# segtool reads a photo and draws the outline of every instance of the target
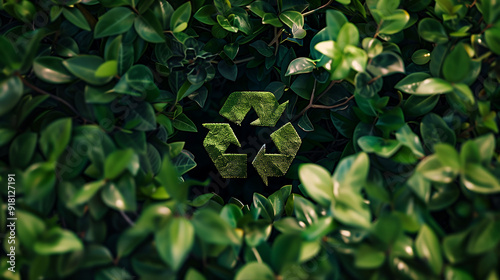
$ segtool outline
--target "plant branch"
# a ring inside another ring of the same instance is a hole
[[[78,116],[81,117],[76,109],[69,103],[65,100],[42,89],[41,89],[30,83],[23,77],[18,73],[16,73],[16,77],[17,75],[21,80],[23,83],[23,84],[37,92],[42,94],[47,95],[51,98],[60,102],[67,106],[70,109]],[[88,121],[85,119],[83,117],[81,118],[85,120],[83,121]]]
[[[280,30],[273,39],[268,45],[269,46],[270,46],[279,41],[279,39],[284,30],[285,29],[280,29]]]
[[[239,64],[251,61],[255,59],[255,57],[253,56],[250,57],[238,60],[233,61],[234,64]]]
[[[324,105],[314,104],[310,107],[312,108],[331,109],[336,108],[342,106],[346,104],[355,97],[352,95],[343,102],[341,103],[329,106]]]
[[[119,211],[121,215],[124,219],[130,226],[134,226],[135,224],[126,214],[124,211],[121,210]]]
[[[307,12],[302,15],[305,17],[314,13],[330,5],[333,1],[334,0],[329,0],[327,3],[313,10]]]

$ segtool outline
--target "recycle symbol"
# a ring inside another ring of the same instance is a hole
[[[253,121],[250,125],[259,126],[274,127],[286,108],[288,101],[280,105],[271,92],[249,91],[243,91],[239,92],[233,92],[228,98],[219,112],[220,115],[233,122],[240,125],[247,114],[253,108],[258,116],[257,120]],[[223,178],[247,178],[247,154],[226,154],[225,152],[231,144],[242,147],[236,136],[228,123],[206,123],[202,125],[210,130],[204,140],[203,144],[210,157]],[[288,122],[270,135],[270,136],[280,154],[266,154],[266,144],[263,145],[252,162],[253,167],[254,166],[266,185],[268,184],[268,177],[277,177],[285,175],[297,153],[301,144],[301,139],[294,128],[292,124]]]

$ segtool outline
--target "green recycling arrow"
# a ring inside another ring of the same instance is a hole
[[[247,156],[244,154],[223,154],[231,144],[234,144],[241,148],[241,146],[229,124],[225,123],[208,123],[202,125],[210,130],[203,143],[203,144],[213,162],[223,178],[246,178],[247,174],[246,166]]]
[[[264,144],[253,161],[252,164],[256,169],[266,185],[268,185],[268,181],[267,177],[277,177],[285,175],[301,145],[301,139],[291,123],[287,123],[279,129],[271,134],[271,138],[275,144],[277,149],[281,154],[266,154],[266,145]]]
[[[280,105],[271,92],[252,92],[246,91],[244,92],[235,92],[230,95],[221,109],[219,113],[226,118],[240,125],[250,109],[254,109],[258,117],[251,125],[274,127],[286,108],[288,101]],[[247,174],[246,165],[247,156],[244,154],[225,154],[225,150],[232,144],[242,147],[229,124],[225,123],[207,123],[202,125],[210,130],[204,140],[203,144],[209,155],[223,178],[246,178]],[[266,154],[266,145],[262,147],[252,163],[267,186],[269,177],[273,177],[282,176],[286,173],[297,153],[301,144],[301,139],[291,123],[287,123],[270,135],[280,154]]]
[[[286,108],[288,101],[287,101],[280,105],[277,101],[275,97],[271,92],[247,91],[235,92],[230,95],[221,109],[219,114],[231,121],[235,122],[239,126],[252,107],[259,118],[251,123],[251,125],[260,126],[265,126],[274,127],[277,122]]]

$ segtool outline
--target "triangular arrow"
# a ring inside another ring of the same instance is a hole
[[[286,108],[288,101],[287,101],[280,105],[277,101],[274,95],[270,92],[248,91],[243,91],[241,92],[235,92],[229,95],[229,96],[219,113],[224,117],[231,121],[235,122],[236,124],[240,125],[251,108],[253,107],[259,119],[252,122],[251,125],[260,126],[265,126],[274,127]]]
[[[247,158],[247,154],[223,154],[231,144],[234,144],[241,148],[241,146],[233,131],[228,123],[207,123],[202,125],[210,130],[205,138],[203,144],[213,162],[223,178],[246,178],[247,174],[247,167],[246,169]]]
[[[256,169],[266,185],[268,185],[268,177],[277,177],[285,175],[301,145],[301,139],[291,123],[287,123],[279,129],[274,132],[270,135],[280,154],[265,154],[266,149],[264,144],[253,161],[252,164]]]

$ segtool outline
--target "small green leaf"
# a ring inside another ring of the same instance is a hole
[[[194,226],[196,234],[200,239],[208,243],[224,245],[231,245],[229,244],[237,245],[241,243],[241,239],[233,228],[216,213],[213,210],[206,209],[196,212],[193,216],[192,222]]]
[[[76,26],[82,29],[87,31],[91,31],[91,30],[90,26],[82,12],[77,8],[63,8],[62,14],[63,14],[66,19]]]
[[[418,32],[421,37],[425,40],[435,43],[440,44],[445,43],[449,40],[446,32],[443,26],[440,22],[435,19],[431,18],[423,18],[419,23],[418,28]]]
[[[236,273],[235,280],[247,280],[251,279],[268,280],[273,280],[276,278],[275,277],[273,272],[269,266],[264,263],[252,262],[250,262],[246,264]]]
[[[153,43],[161,43],[165,42],[165,37],[160,23],[152,11],[148,10],[148,11],[138,17],[134,21],[134,27],[138,35],[143,39],[148,42]]]
[[[43,153],[49,160],[54,161],[61,155],[66,148],[70,141],[72,128],[72,118],[64,118],[55,121],[51,123],[41,132],[39,144],[40,148]]]
[[[101,198],[104,203],[108,206],[114,209],[124,211],[136,211],[137,207],[136,193],[136,189],[135,182],[132,176],[127,174],[122,176],[115,181],[109,182],[105,185],[101,193]]]
[[[215,6],[213,5],[206,5],[202,7],[192,16],[199,21],[208,25],[214,25],[218,23],[211,17],[217,15],[217,10]]]
[[[466,188],[473,192],[485,194],[489,194],[496,193],[500,192],[500,183],[498,179],[492,174],[487,169],[480,165],[475,163],[467,163],[464,168],[464,172],[462,176],[462,181]]]
[[[388,158],[395,154],[398,151],[402,144],[398,141],[390,139],[384,139],[380,137],[374,136],[363,136],[358,139],[358,144],[364,152],[370,153],[374,153],[382,157]]]
[[[92,55],[83,55],[71,58],[63,61],[63,65],[68,69],[70,73],[79,78],[90,84],[99,86],[105,84],[110,81],[113,77],[96,77],[95,73],[100,66],[104,63],[104,60],[100,57]]]
[[[71,204],[72,204],[76,205],[85,203],[91,199],[106,183],[105,179],[100,181],[96,181],[92,182],[86,184],[77,191],[71,199],[70,205]]]
[[[316,67],[315,62],[309,58],[301,57],[293,60],[289,65],[286,73],[285,76],[295,75],[300,74],[309,73],[313,71]]]
[[[189,20],[191,16],[191,2],[187,2],[182,5],[175,10],[171,17],[170,22],[170,27],[173,32],[181,32],[185,30],[187,28]]]
[[[95,76],[99,78],[104,77],[108,77],[117,75],[117,61],[115,60],[105,61],[97,70],[96,69]]]
[[[458,83],[462,81],[467,78],[471,69],[471,60],[463,44],[457,44],[453,49],[446,57],[444,61],[442,72],[446,80],[452,83]]]
[[[368,245],[363,244],[357,249],[356,253],[355,266],[359,268],[366,269],[372,269],[380,267],[384,263],[385,259],[385,255],[383,251],[378,250]]]
[[[133,149],[127,149],[125,150],[118,150],[110,154],[106,159],[105,163],[104,174],[105,178],[111,180],[119,176],[127,167],[133,156],[135,155]]]
[[[9,112],[15,106],[21,98],[23,94],[23,84],[20,78],[16,76],[12,76],[1,81],[0,82],[0,116],[2,116]]]
[[[415,64],[419,65],[423,65],[429,62],[430,61],[430,57],[431,55],[429,51],[425,49],[420,49],[416,51],[415,51],[412,56],[412,60]]]
[[[155,233],[155,241],[160,257],[175,271],[179,270],[190,252],[194,242],[194,234],[195,236],[194,228],[190,221],[182,217],[174,217],[171,222],[162,227],[160,230]]]
[[[437,237],[430,227],[425,224],[421,228],[417,237],[415,241],[415,245],[418,256],[431,268],[435,275],[440,275],[443,264],[443,260],[442,256],[440,243]]]
[[[193,122],[193,121],[188,118],[185,114],[181,114],[174,119],[172,123],[175,128],[182,131],[193,132],[197,132],[197,130],[196,126]]]
[[[83,250],[83,245],[80,239],[71,231],[62,229],[59,227],[54,227],[42,235],[35,243],[32,249],[37,253],[41,255],[47,255],[60,254],[74,251]]]
[[[128,31],[132,26],[136,17],[136,16],[129,8],[123,7],[116,7],[111,9],[101,16],[97,22],[94,32],[94,36],[96,39],[99,38],[111,36],[124,33]]]
[[[405,72],[404,64],[402,58],[397,54],[393,52],[387,51],[381,53],[373,58],[370,64],[368,64],[367,68],[373,75],[378,76],[386,76],[391,74],[400,72],[401,73]]]
[[[63,59],[58,57],[50,56],[42,56],[36,58],[33,63],[33,69],[37,77],[48,83],[59,84],[71,82],[75,78],[63,65]]]

